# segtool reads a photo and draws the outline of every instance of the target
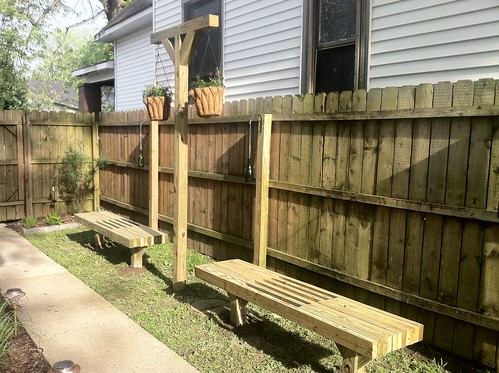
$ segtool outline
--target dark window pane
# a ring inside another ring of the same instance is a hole
[[[197,75],[205,79],[209,74],[214,72],[217,67],[221,69],[221,32],[220,27],[208,30],[202,32],[197,44],[193,51],[189,67],[189,83]],[[184,21],[191,20],[209,14],[213,14],[221,16],[221,6],[220,0],[196,0],[185,3],[184,8]]]
[[[321,50],[317,51],[317,58],[316,81],[315,92],[327,92],[353,90],[354,77],[355,45],[348,45],[340,47]]]
[[[322,45],[333,42],[337,42],[355,37],[356,23],[356,0],[322,0],[320,6],[320,19],[319,44]]]

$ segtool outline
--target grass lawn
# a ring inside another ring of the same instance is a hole
[[[124,313],[202,372],[335,372],[341,361],[341,357],[333,343],[317,334],[253,305],[248,306],[249,325],[235,329],[230,326],[228,311],[218,314],[214,312],[201,313],[193,307],[201,301],[213,299],[227,301],[226,294],[194,278],[194,268],[197,264],[208,263],[212,259],[189,249],[188,256],[188,284],[183,292],[173,293],[171,289],[173,269],[172,264],[172,244],[156,245],[148,249],[144,257],[144,270],[130,269],[127,263],[130,257],[129,250],[119,245],[96,251],[92,249],[94,235],[92,231],[78,229],[25,237],[32,243]],[[422,344],[414,349],[402,349],[373,363],[367,369],[368,373],[417,372],[472,372],[493,372],[469,366],[464,367],[460,361],[432,350]]]

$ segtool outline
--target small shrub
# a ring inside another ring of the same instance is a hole
[[[71,213],[84,211],[85,203],[87,197],[93,190],[93,177],[97,170],[105,167],[105,160],[98,159],[94,168],[90,161],[85,158],[84,154],[70,147],[66,152],[62,160],[62,163],[59,168],[59,183],[61,195],[68,205],[69,212]]]
[[[47,215],[45,220],[48,226],[49,225],[58,225],[62,224],[62,220],[60,216],[60,215],[55,212],[50,213],[52,214]]]
[[[25,228],[29,229],[35,227],[37,220],[35,217],[27,217],[23,219],[23,223],[25,227]]]

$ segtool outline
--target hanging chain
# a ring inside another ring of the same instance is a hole
[[[200,66],[200,70],[198,74],[198,76],[200,76],[201,78],[202,69],[204,65],[208,49],[208,45],[211,44],[211,30],[208,30],[207,33],[207,41],[204,52],[202,58]]]
[[[156,53],[162,68],[165,75],[168,86],[171,87],[171,86],[166,69],[164,65],[163,61],[161,57],[160,51],[160,47],[158,46],[156,46]],[[156,80],[156,73],[154,73],[154,80]]]

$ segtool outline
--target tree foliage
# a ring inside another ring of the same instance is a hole
[[[27,90],[25,72],[32,61],[41,55],[43,50],[42,46],[46,35],[49,16],[66,7],[61,0],[39,0],[35,2],[26,0],[0,0],[0,109],[18,109],[23,108]]]
[[[60,82],[66,89],[76,91],[78,87],[83,81],[81,78],[73,77],[72,72],[76,70],[84,68],[109,60],[113,58],[113,48],[112,44],[104,43],[95,43],[90,33],[84,34],[75,30],[64,31],[62,30],[56,30],[50,34],[45,45],[45,54],[44,58],[33,72],[31,78],[38,81],[53,81]],[[58,101],[62,92],[54,90],[37,90],[31,89],[28,95],[28,107],[31,109],[42,110],[52,102]]]

